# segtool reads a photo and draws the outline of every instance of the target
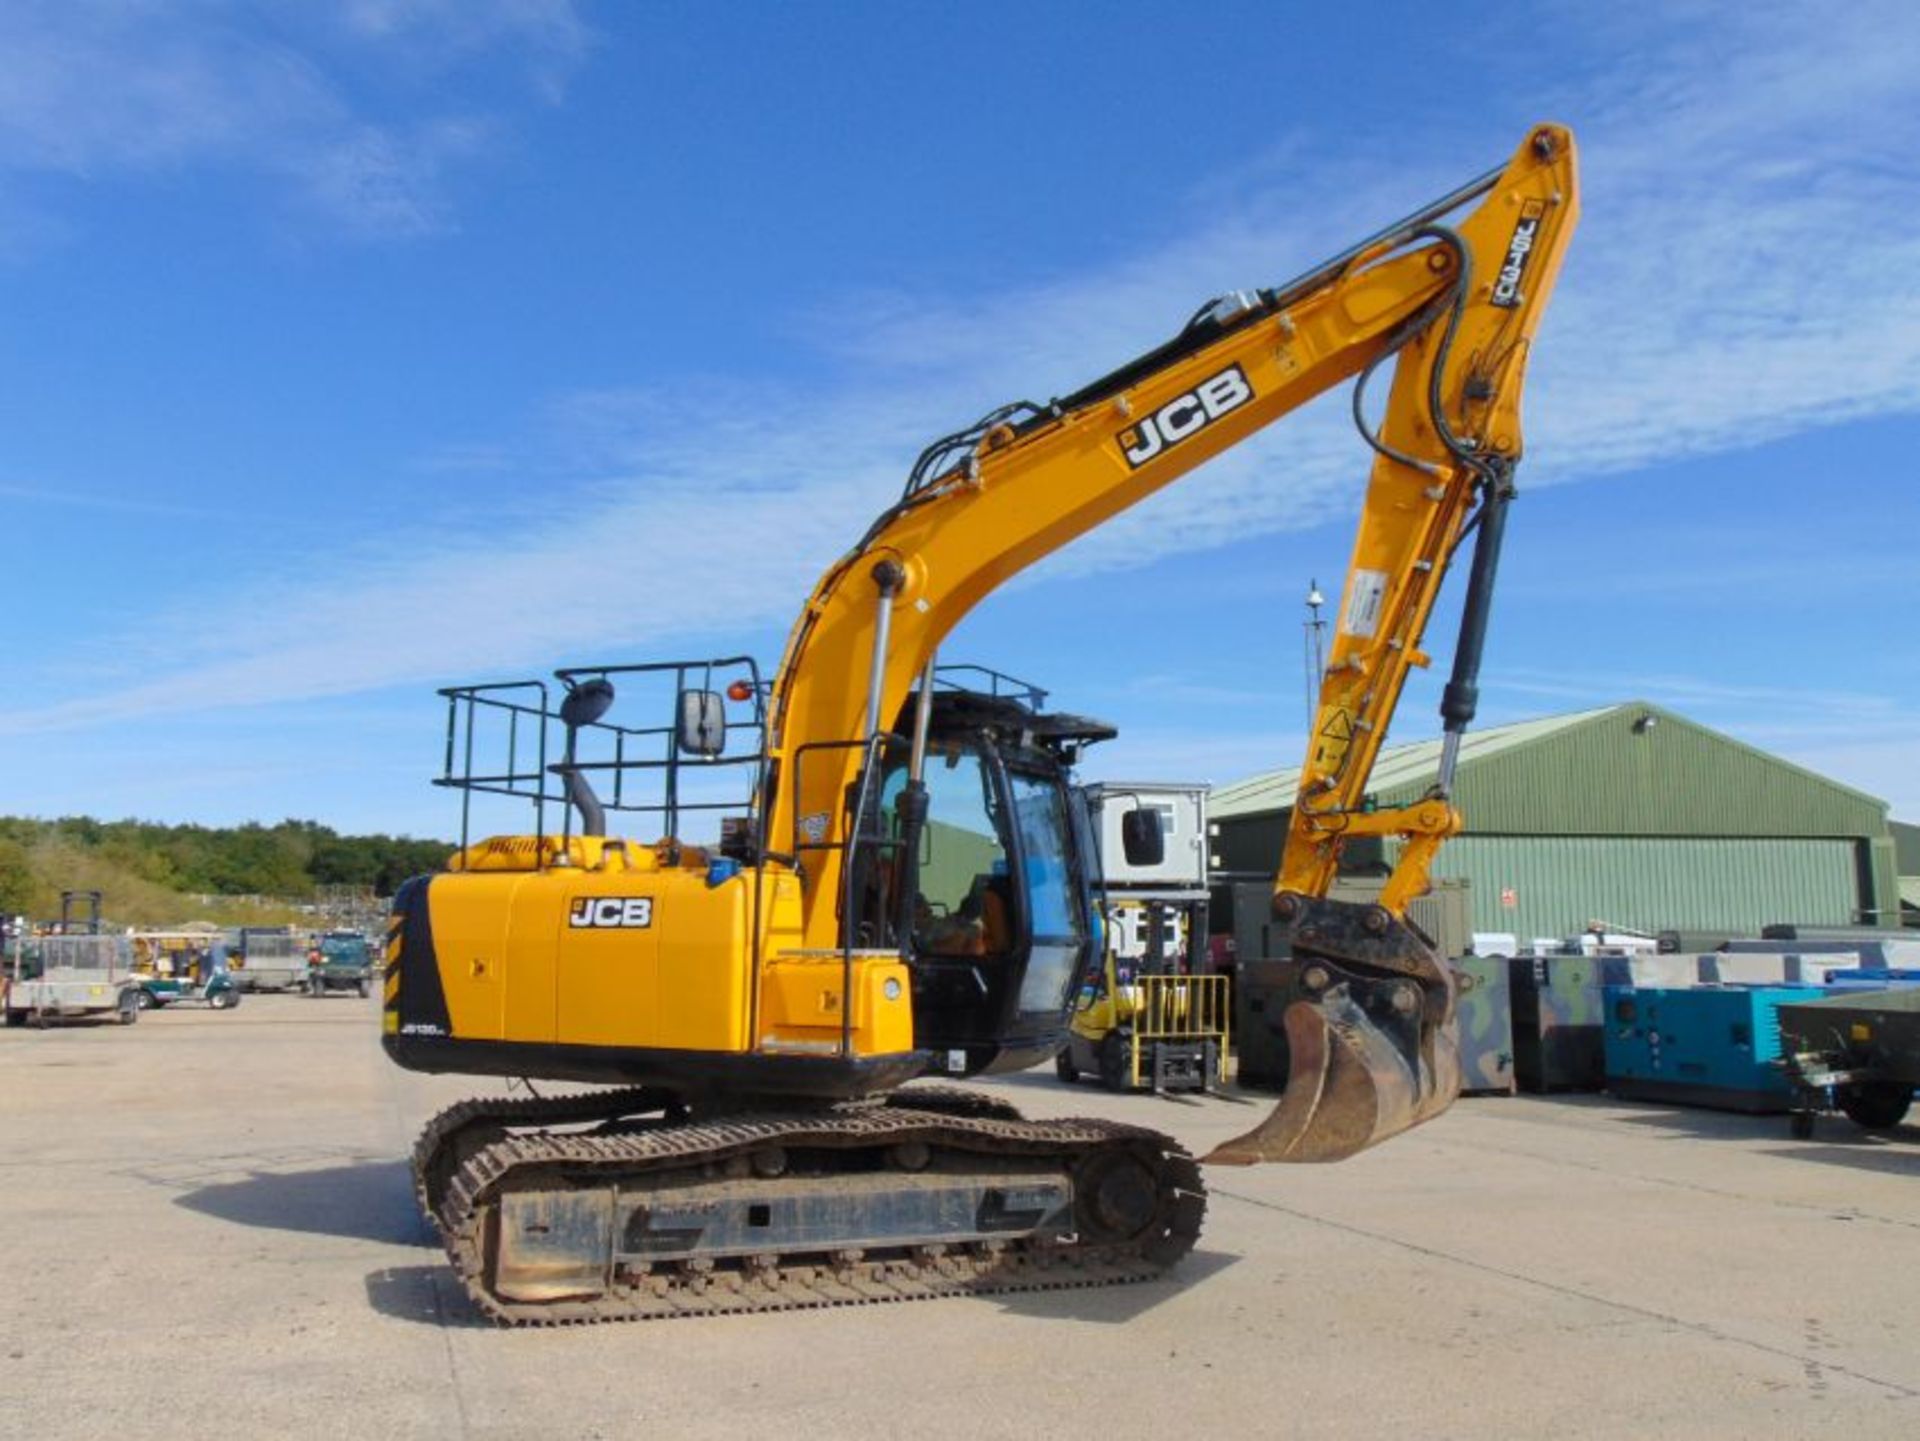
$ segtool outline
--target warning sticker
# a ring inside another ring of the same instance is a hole
[[[1340,629],[1343,633],[1364,639],[1373,637],[1378,627],[1387,580],[1386,572],[1361,569],[1354,572]]]
[[[1315,769],[1325,772],[1337,771],[1351,746],[1354,730],[1351,713],[1343,707],[1335,707],[1324,713],[1325,718],[1316,734],[1312,763]]]

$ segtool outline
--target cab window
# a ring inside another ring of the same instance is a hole
[[[1021,988],[1019,1007],[1022,1012],[1046,1012],[1060,1007],[1085,949],[1086,929],[1078,884],[1073,865],[1066,792],[1051,778],[1012,771],[1009,776],[1014,812],[1026,868],[1027,903],[1033,931],[1030,958]]]
[[[929,748],[922,779],[929,793],[929,819],[920,847],[919,892],[914,909],[914,947],[919,953],[937,956],[1001,956],[1009,952],[1012,935],[1012,900],[1005,847],[1001,838],[999,808],[985,767],[979,754],[957,746],[945,747],[936,744]],[[904,770],[889,775],[882,801],[889,811],[906,778]]]

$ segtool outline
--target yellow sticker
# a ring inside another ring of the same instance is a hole
[[[1314,769],[1330,772],[1338,769],[1351,746],[1354,731],[1352,713],[1343,707],[1335,706],[1328,711],[1324,722],[1317,732],[1313,757]]]

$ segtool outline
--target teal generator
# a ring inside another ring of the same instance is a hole
[[[1605,986],[1604,1058],[1607,1090],[1620,1097],[1757,1113],[1785,1113],[1792,1095],[1781,1065],[1781,1037],[1776,1007],[1784,1001],[1803,1001],[1822,992],[1811,986],[1736,986],[1675,989]]]

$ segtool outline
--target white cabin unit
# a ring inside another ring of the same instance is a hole
[[[1102,876],[1109,891],[1141,890],[1158,892],[1205,891],[1208,872],[1207,833],[1207,785],[1195,783],[1140,782],[1101,782],[1086,786],[1084,792],[1098,845]],[[1137,807],[1159,813],[1164,847],[1161,864],[1137,868],[1127,863],[1121,837],[1121,817]]]

